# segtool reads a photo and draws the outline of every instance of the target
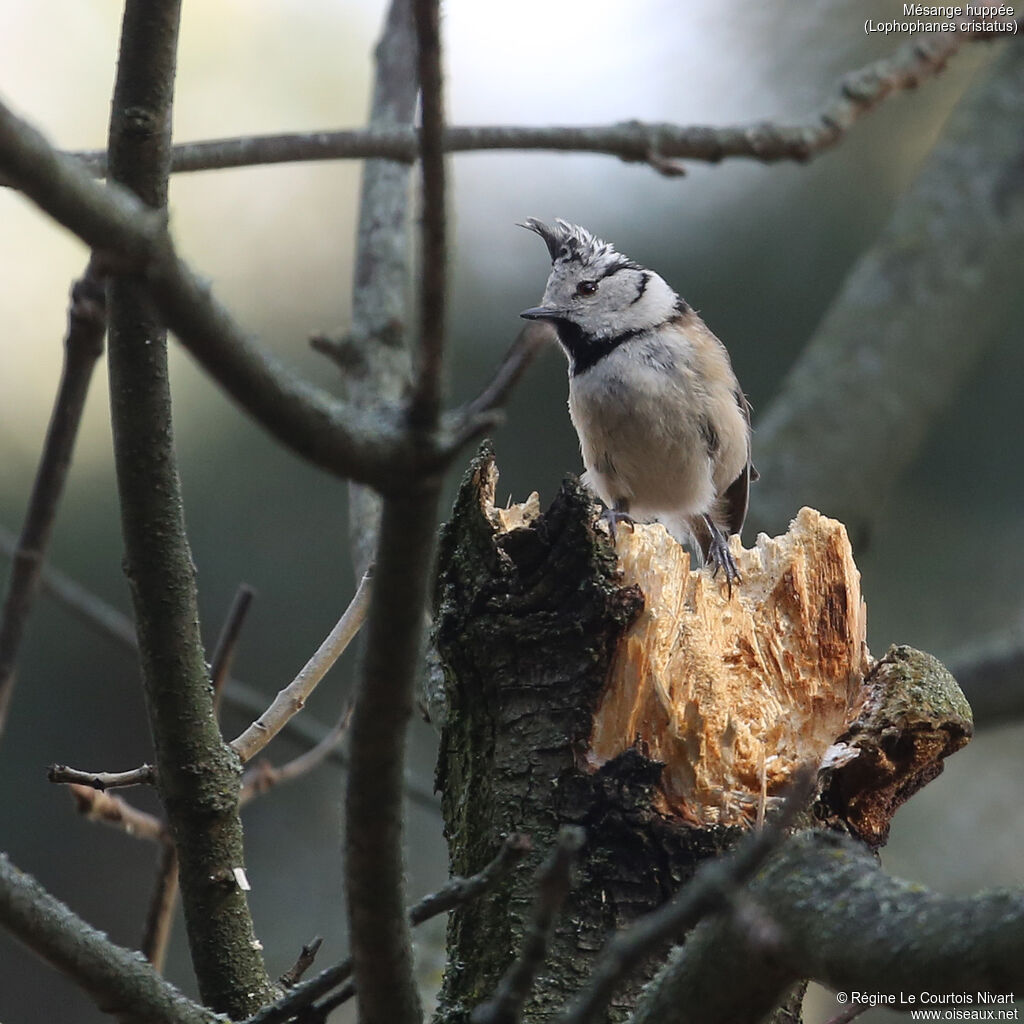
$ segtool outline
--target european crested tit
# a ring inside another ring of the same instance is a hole
[[[523,318],[551,322],[569,361],[569,408],[586,468],[583,481],[606,505],[604,516],[614,537],[616,523],[655,518],[680,542],[698,545],[704,559],[723,571],[730,589],[740,577],[726,538],[741,531],[748,507],[749,484],[758,477],[751,463],[750,407],[737,381],[726,349],[688,304],[657,274],[636,263],[584,229],[558,219],[552,228],[533,217],[521,225],[541,236],[553,261],[541,305],[521,312]]]

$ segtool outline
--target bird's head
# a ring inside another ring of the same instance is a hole
[[[588,340],[600,342],[656,326],[669,320],[680,308],[678,296],[659,275],[641,266],[583,228],[558,219],[552,227],[532,217],[520,225],[538,234],[547,245],[552,264],[541,305],[520,313],[523,318],[553,322],[564,344],[571,333],[575,345]]]

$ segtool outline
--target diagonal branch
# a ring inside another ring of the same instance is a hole
[[[0,616],[0,735],[4,729],[15,681],[16,661],[25,629],[40,583],[40,578],[60,499],[68,473],[80,422],[95,365],[103,350],[103,340],[106,330],[105,296],[91,260],[82,277],[72,287],[62,375],[21,533],[13,552],[11,572]]]
[[[630,1024],[752,1024],[763,1019],[794,981],[809,977],[839,991],[864,990],[879,993],[991,993],[1005,998],[1024,987],[1024,896],[1018,891],[987,891],[969,897],[948,896],[884,875],[874,855],[854,840],[833,833],[807,832],[796,835],[778,850],[750,884],[749,895],[783,937],[769,953],[744,924],[727,915],[701,923],[646,989]]]
[[[134,952],[121,948],[84,922],[28,875],[15,868],[4,854],[0,854],[0,921],[15,937],[86,991],[101,1010],[127,1024],[215,1024],[223,1019],[187,998],[165,980]]]
[[[916,41],[841,78],[835,93],[815,115],[791,124],[763,121],[727,126],[681,125],[632,121],[600,126],[451,126],[444,131],[442,145],[446,153],[507,150],[597,153],[645,165],[670,176],[678,176],[680,167],[670,161],[680,159],[716,163],[733,157],[766,162],[810,160],[837,145],[855,123],[893,94],[912,89],[939,73],[966,42],[997,40],[1002,33],[980,32],[940,34],[924,42]],[[416,132],[404,127],[372,127],[366,130],[343,130],[229,138],[181,144],[174,148],[172,172],[181,173],[291,162],[375,158],[413,163],[419,152]],[[105,152],[82,151],[71,154],[96,176],[105,175]]]
[[[364,575],[351,602],[328,636],[295,678],[277,694],[270,707],[229,744],[244,764],[267,745],[289,720],[301,710],[308,698],[325,674],[347,648],[362,626],[369,606],[372,589],[372,576],[369,569]]]
[[[76,162],[57,153],[36,130],[18,119],[0,103],[0,168],[32,202],[103,255],[102,269],[141,274],[164,323],[220,385],[270,433],[310,462],[335,474],[385,489],[405,486],[412,476],[441,469],[455,453],[441,439],[411,447],[406,442],[398,409],[380,402],[365,410],[332,397],[297,377],[244,333],[225,308],[216,301],[206,284],[176,255],[162,214],[150,209],[124,188],[97,185]]]

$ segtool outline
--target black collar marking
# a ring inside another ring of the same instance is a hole
[[[570,375],[574,377],[587,371],[625,342],[647,331],[648,327],[630,331],[608,338],[597,338],[584,332],[580,326],[566,319],[558,319],[553,321],[557,331],[559,340],[570,356]]]

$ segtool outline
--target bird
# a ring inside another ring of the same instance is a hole
[[[717,574],[722,570],[731,597],[733,585],[742,581],[727,537],[741,532],[748,508],[750,485],[759,476],[751,461],[751,408],[736,378],[727,349],[696,312],[660,275],[636,262],[584,228],[558,218],[552,227],[532,216],[518,225],[538,234],[547,246],[552,265],[540,305],[522,311],[521,318],[550,323],[568,360],[570,416],[578,436],[585,470],[581,480],[606,506],[602,514],[614,541],[617,524],[656,520]]]

